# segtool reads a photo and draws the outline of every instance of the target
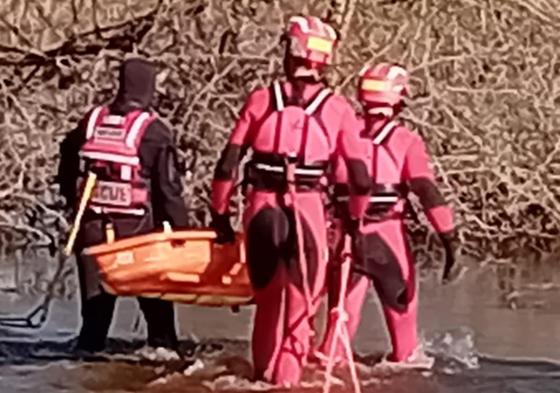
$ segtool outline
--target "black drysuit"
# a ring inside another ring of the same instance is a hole
[[[82,325],[78,341],[78,348],[89,351],[99,351],[104,349],[114,310],[116,297],[102,291],[91,297],[86,296],[86,285],[92,285],[91,267],[85,266],[79,255],[84,248],[104,242],[105,238],[104,227],[107,221],[113,222],[116,239],[150,232],[167,220],[175,228],[187,227],[187,211],[181,196],[182,188],[177,168],[176,151],[171,132],[159,119],[150,124],[140,142],[139,153],[143,176],[150,180],[151,196],[151,207],[146,215],[142,217],[115,214],[99,215],[88,209],[84,215],[75,248],[78,264],[82,309]],[[130,111],[140,109],[149,109],[155,88],[155,67],[147,61],[139,59],[129,59],[122,64],[119,77],[120,83],[119,92],[109,108],[111,114],[124,116]],[[58,172],[58,184],[69,208],[76,209],[79,196],[76,191],[76,186],[79,175],[79,158],[78,153],[85,140],[86,117],[78,126],[66,136],[60,147],[60,164]],[[155,347],[161,346],[172,348],[177,346],[177,339],[173,303],[153,298],[138,298],[139,304],[148,326],[148,345]]]

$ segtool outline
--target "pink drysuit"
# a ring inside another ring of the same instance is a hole
[[[406,194],[411,191],[417,195],[432,226],[442,237],[454,231],[452,212],[436,185],[433,172],[429,165],[429,156],[422,138],[395,121],[382,120],[375,123],[363,121],[362,146],[371,164],[368,169],[373,181],[370,203],[365,215],[362,230],[364,234],[364,256],[353,264],[354,273],[350,275],[345,305],[349,318],[347,326],[351,338],[359,326],[361,308],[371,279],[382,304],[386,322],[391,337],[392,349],[389,361],[405,361],[417,347],[417,311],[418,299],[413,258],[407,241],[404,217],[407,206]],[[329,353],[330,344],[333,338],[336,315],[333,308],[337,306],[340,278],[335,263],[328,273],[329,303],[330,315],[326,332],[318,352],[324,354]],[[337,212],[335,216],[343,216],[346,212],[347,179],[343,161],[339,161],[334,174],[336,185],[334,199]],[[336,360],[342,360],[344,354],[342,345],[338,344],[336,351]]]
[[[299,85],[299,90],[290,82],[274,82],[270,88],[257,89],[250,94],[218,163],[212,186],[212,208],[220,214],[226,213],[233,188],[235,173],[242,157],[250,147],[253,152],[251,162],[246,165],[245,181],[248,185],[244,215],[244,226],[250,276],[255,292],[256,311],[252,339],[252,353],[256,377],[278,384],[288,385],[297,384],[301,378],[302,368],[309,352],[312,335],[311,319],[316,311],[318,298],[323,289],[328,258],[324,206],[325,171],[336,155],[343,157],[350,187],[350,209],[354,217],[359,218],[365,210],[371,185],[364,156],[360,154],[358,131],[359,124],[349,103],[343,98],[334,94],[321,83]],[[289,172],[295,176],[294,181],[288,182]],[[299,212],[300,234],[295,212]]]

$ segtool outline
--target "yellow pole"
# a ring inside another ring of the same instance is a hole
[[[80,201],[79,207],[72,226],[71,232],[66,245],[64,249],[64,253],[67,257],[71,254],[80,226],[82,218],[94,188],[97,177],[95,173],[88,172],[88,177],[85,184]]]

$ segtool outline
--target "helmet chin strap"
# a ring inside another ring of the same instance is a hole
[[[392,120],[396,113],[394,107],[386,105],[377,105],[369,107],[364,108],[366,113],[366,125],[367,133],[371,138],[375,135],[381,130]]]
[[[389,106],[375,106],[367,109],[367,113],[370,115],[384,117],[390,118],[394,116],[395,112],[393,107]]]
[[[316,81],[320,80],[319,70],[315,69],[310,69],[303,66],[300,66],[295,69],[294,73],[294,77],[297,78],[303,77],[306,78],[312,78],[316,80]]]
[[[313,80],[317,82],[321,80],[321,71],[316,68],[306,66],[304,61],[301,59],[293,57],[289,52],[288,46],[286,52],[284,56],[284,68],[287,75],[289,79],[297,79],[302,78],[308,80]]]

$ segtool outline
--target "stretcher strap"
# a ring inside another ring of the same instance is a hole
[[[341,270],[341,284],[337,308],[333,310],[337,316],[334,334],[329,351],[323,393],[329,393],[330,389],[332,376],[335,360],[335,350],[339,338],[344,348],[354,387],[354,393],[361,393],[361,389],[355,365],[351,346],[351,342],[347,328],[348,315],[345,310],[344,304],[346,296],[348,280],[349,280],[351,258],[350,255],[344,255]],[[345,253],[350,249],[350,238],[347,236],[345,240]]]

